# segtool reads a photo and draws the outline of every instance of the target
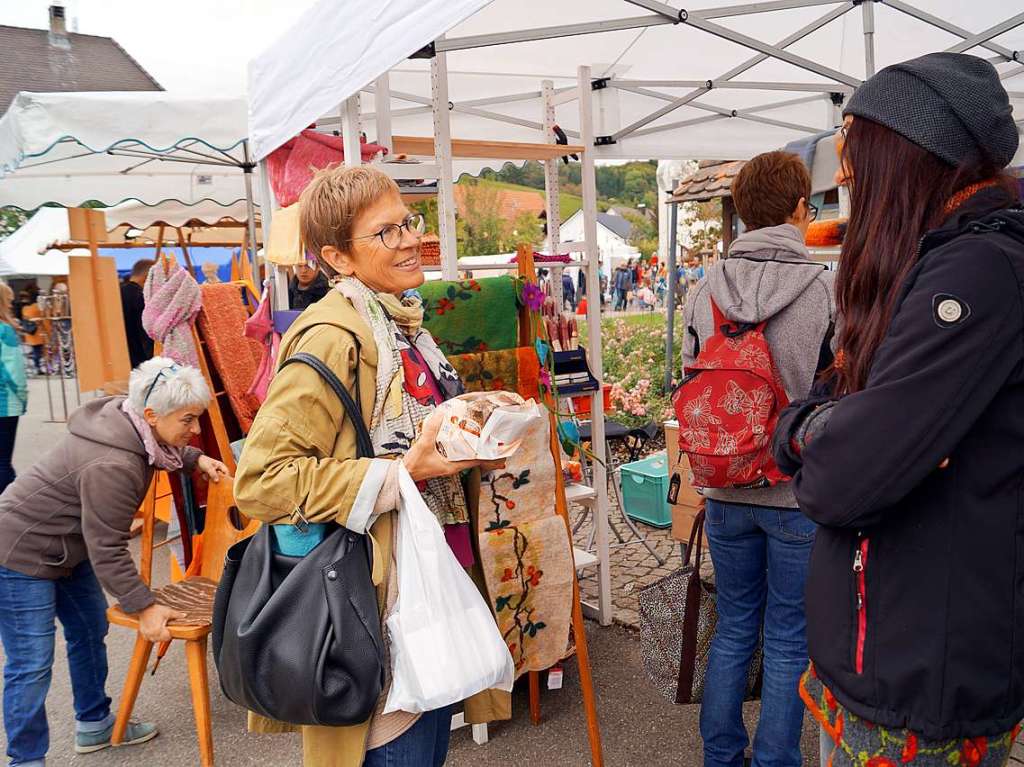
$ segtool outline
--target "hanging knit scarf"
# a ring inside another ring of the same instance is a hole
[[[462,387],[457,374],[428,332],[422,328],[423,311],[420,300],[414,297],[398,298],[389,294],[375,293],[355,278],[344,277],[334,287],[352,303],[357,312],[371,328],[378,351],[376,389],[372,419],[369,429],[375,453],[379,455],[401,455],[407,452],[416,436],[420,425],[440,403],[423,386],[423,381],[408,381],[406,362],[418,356],[426,363],[444,399],[462,394]],[[442,525],[461,524],[470,521],[461,480],[456,476],[429,479],[419,487],[424,499]]]
[[[202,306],[200,289],[194,278],[181,266],[172,262],[166,270],[160,263],[150,270],[144,288],[145,307],[142,316],[143,327],[149,336],[163,345],[163,355],[180,364],[199,367],[198,356],[193,337],[192,326]]]

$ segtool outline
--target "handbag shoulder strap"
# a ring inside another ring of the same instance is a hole
[[[371,438],[359,406],[337,376],[324,362],[314,355],[306,352],[298,352],[287,359],[279,366],[279,370],[291,364],[301,363],[313,368],[324,380],[335,393],[342,402],[345,412],[353,424],[356,431],[357,451],[357,457],[364,458],[373,458],[375,454]],[[356,389],[358,400],[359,392],[357,384]]]

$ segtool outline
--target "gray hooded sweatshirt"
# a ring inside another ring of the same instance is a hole
[[[684,311],[684,337],[682,343],[682,362],[684,369],[695,361],[699,342],[701,346],[715,333],[710,298],[730,320],[745,323],[767,322],[765,333],[775,365],[780,374],[790,401],[806,397],[812,387],[824,340],[829,328],[835,321],[834,274],[811,259],[799,230],[790,223],[743,233],[732,244],[727,258],[715,264],[690,293]],[[704,492],[707,497],[726,502],[780,508],[799,508],[788,482],[767,489],[741,490],[708,489]]]

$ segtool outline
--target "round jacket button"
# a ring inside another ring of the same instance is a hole
[[[959,302],[952,299],[946,299],[941,302],[938,307],[937,312],[941,320],[950,323],[956,322],[962,317],[963,310]]]
[[[338,575],[336,571],[335,570],[332,570],[328,571],[327,576],[328,580],[333,581],[337,579]]]

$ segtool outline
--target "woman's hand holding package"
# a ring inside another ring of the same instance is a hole
[[[402,459],[403,464],[413,479],[417,482],[435,477],[452,476],[464,470],[480,467],[484,472],[505,467],[505,461],[483,461],[477,460],[451,461],[442,456],[437,450],[436,443],[443,415],[438,411],[434,411],[424,422],[420,434]]]

